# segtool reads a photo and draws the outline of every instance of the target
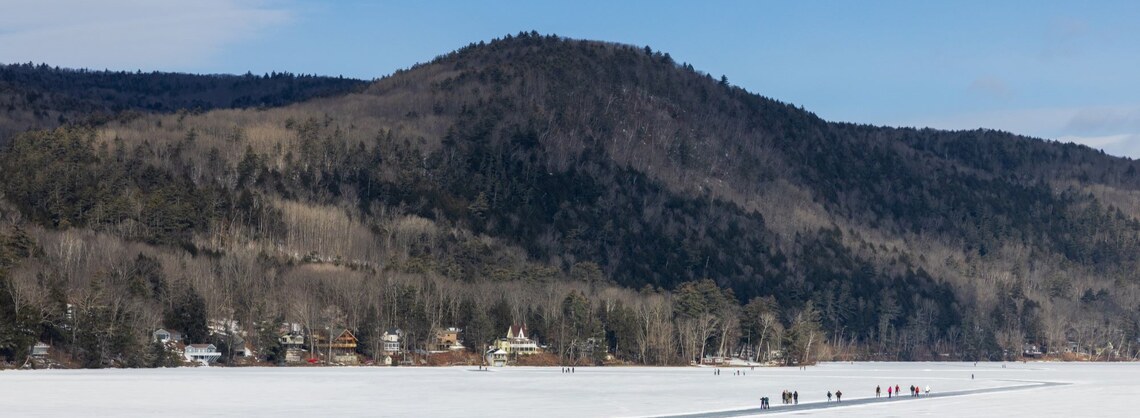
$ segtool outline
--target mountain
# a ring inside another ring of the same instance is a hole
[[[62,126],[6,121],[2,168],[4,274],[13,308],[0,316],[10,358],[31,338],[62,340],[89,365],[153,363],[154,354],[129,348],[157,326],[203,329],[209,321],[236,325],[266,353],[274,350],[275,323],[294,322],[309,328],[346,327],[355,330],[365,348],[392,325],[412,332],[414,344],[428,344],[434,327],[460,326],[473,349],[518,322],[565,359],[589,358],[585,342],[603,340],[618,359],[653,364],[681,363],[708,353],[726,354],[782,348],[786,364],[819,358],[896,359],[1014,357],[1024,344],[1126,356],[1136,354],[1140,187],[1135,162],[1084,147],[987,130],[955,132],[828,122],[798,107],[745,91],[650,48],[521,33],[488,43],[473,44],[360,87],[358,81],[315,78],[300,94],[266,78],[155,74],[141,88],[127,89],[140,75],[18,67],[24,75],[9,84],[9,115],[34,106]],[[89,307],[98,335],[76,336],[66,305]],[[183,86],[214,79],[210,106],[200,106],[201,88],[162,88],[169,78]],[[72,80],[68,88],[22,80],[47,79],[63,72]],[[114,117],[90,117],[96,112],[129,110]],[[193,105],[209,111],[177,111]]]

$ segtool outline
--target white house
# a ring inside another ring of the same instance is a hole
[[[213,344],[190,344],[185,347],[184,354],[187,361],[198,362],[204,364],[209,364],[215,362],[221,355]]]
[[[33,357],[37,357],[39,358],[46,357],[49,353],[50,346],[47,344],[42,342],[38,342],[32,347],[31,354]]]
[[[391,328],[384,333],[381,339],[383,343],[383,352],[390,354],[392,354],[400,352],[400,344],[402,335],[402,331],[397,328]]]
[[[492,348],[485,355],[487,364],[491,365],[495,367],[503,367],[506,363],[508,354],[505,350],[497,348]]]

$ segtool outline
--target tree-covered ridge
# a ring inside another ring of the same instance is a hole
[[[1057,348],[1076,340],[1087,352],[1111,343],[1128,351],[1137,337],[1136,251],[1140,228],[1134,207],[1103,203],[1104,188],[1125,196],[1136,191],[1133,162],[1079,147],[988,131],[950,132],[829,123],[793,106],[755,95],[648,48],[522,34],[487,44],[473,45],[373,83],[365,91],[274,108],[171,114],[149,113],[15,136],[0,155],[4,212],[12,225],[28,227],[49,262],[17,261],[17,293],[54,288],[68,300],[91,294],[99,307],[116,300],[134,312],[126,316],[96,316],[113,324],[141,324],[122,338],[145,338],[146,327],[199,327],[205,318],[234,320],[272,349],[272,323],[348,326],[367,342],[392,325],[411,330],[424,345],[432,327],[456,325],[469,331],[468,339],[485,342],[512,323],[527,322],[534,334],[564,355],[581,356],[587,341],[605,338],[611,351],[628,360],[656,364],[683,362],[705,354],[785,349],[789,363],[823,353],[850,358],[995,358],[1018,352],[1025,341]],[[64,249],[97,243],[115,251],[98,262]],[[153,259],[164,275],[123,273],[145,269]],[[89,290],[96,286],[130,296],[120,299]],[[138,352],[134,365],[151,363],[149,354]]]
[[[128,111],[145,112],[205,111],[218,108],[277,107],[317,97],[339,95],[362,88],[366,83],[361,80],[286,73],[231,75],[202,75],[156,72],[101,71],[82,69],[65,69],[27,63],[23,64],[0,64],[0,135],[5,136],[30,128],[49,128],[68,123],[99,123]]]

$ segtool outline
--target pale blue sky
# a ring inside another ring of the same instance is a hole
[[[522,31],[651,46],[714,76],[726,75],[732,83],[759,94],[800,105],[830,120],[901,126],[928,126],[951,129],[993,128],[1052,139],[1079,141],[1118,155],[1140,158],[1140,7],[1140,2],[1106,1],[1089,6],[1073,2],[927,1],[645,2],[583,1],[550,4],[524,1],[426,2],[259,0],[200,0],[181,3],[137,0],[0,0],[0,62],[40,62],[69,67],[225,73],[284,71],[369,78],[379,77],[468,44]]]

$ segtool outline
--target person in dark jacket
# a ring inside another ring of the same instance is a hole
[[[841,390],[837,390],[835,393],[837,403],[838,402],[842,401],[841,400],[842,393]]]

